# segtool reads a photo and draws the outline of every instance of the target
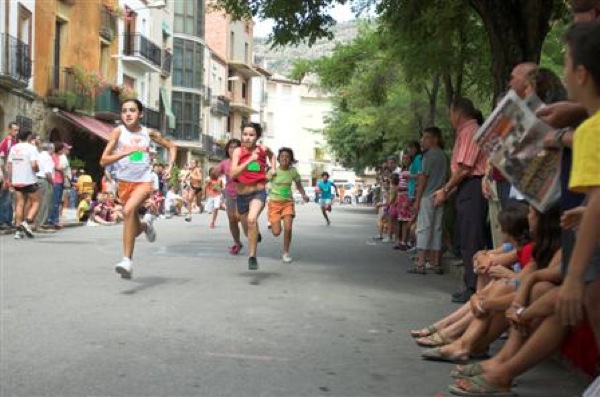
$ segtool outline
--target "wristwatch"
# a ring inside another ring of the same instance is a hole
[[[526,309],[525,307],[521,307],[516,310],[516,315],[519,319],[520,318],[522,314]]]

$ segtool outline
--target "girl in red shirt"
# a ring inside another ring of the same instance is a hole
[[[242,133],[242,146],[234,150],[231,161],[230,176],[237,181],[237,209],[240,216],[244,231],[248,238],[249,249],[248,253],[249,257],[248,264],[250,270],[258,270],[258,263],[256,257],[257,244],[261,240],[257,220],[265,205],[266,200],[267,166],[271,165],[275,168],[274,156],[271,150],[267,147],[257,143],[261,136],[263,130],[259,124],[253,123],[245,125]]]

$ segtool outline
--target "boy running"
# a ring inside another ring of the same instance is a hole
[[[211,229],[215,228],[216,221],[221,204],[222,183],[219,175],[216,173],[214,168],[209,168],[209,179],[205,185],[206,205],[206,210],[209,214],[212,213],[212,218],[210,224]]]
[[[292,238],[292,225],[295,214],[295,205],[291,188],[294,182],[305,201],[308,202],[308,197],[305,192],[301,182],[301,178],[296,168],[291,166],[295,162],[293,150],[289,148],[280,148],[278,155],[279,169],[269,173],[269,178],[271,183],[271,187],[269,195],[268,214],[268,219],[271,226],[271,231],[275,237],[279,236],[282,230],[281,221],[283,220],[284,237],[283,242],[283,251],[282,260],[286,263],[291,263],[292,259],[289,253],[290,246]]]
[[[117,162],[118,197],[124,206],[123,251],[123,258],[114,268],[124,279],[131,279],[133,268],[132,258],[134,249],[135,238],[144,232],[149,242],[155,241],[156,235],[153,225],[153,215],[147,212],[141,222],[137,212],[144,204],[153,192],[152,173],[152,166],[150,156],[150,140],[168,149],[169,149],[169,164],[163,173],[164,178],[168,179],[176,157],[177,149],[176,145],[162,136],[159,132],[147,128],[140,123],[143,112],[143,105],[138,99],[128,99],[123,102],[121,108],[121,117],[122,125],[114,129],[100,161],[103,168]]]
[[[333,197],[331,192],[332,186],[335,190],[336,193],[339,197],[337,186],[333,182],[329,181],[329,174],[326,172],[322,172],[322,181],[318,182],[317,187],[320,192],[320,204],[322,213],[328,225],[331,223],[327,213],[332,211],[332,201]]]

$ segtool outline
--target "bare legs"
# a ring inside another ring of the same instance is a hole
[[[227,211],[230,232],[235,244],[238,246],[241,246],[240,236],[239,219],[236,208],[229,208],[228,206]]]
[[[144,203],[150,193],[147,188],[138,188],[132,192],[130,197],[124,207],[123,212],[124,217],[123,238],[123,247],[124,257],[131,259],[133,255],[135,239],[138,236],[145,230],[145,223],[141,222],[138,214],[138,210]]]
[[[292,232],[293,216],[285,216],[283,219],[283,230],[284,234],[283,243],[283,254],[289,254],[290,247],[292,239]],[[271,228],[273,236],[277,237],[281,234],[282,230],[281,221],[271,224]]]
[[[249,245],[248,254],[249,257],[255,257],[257,248],[259,231],[258,228],[258,217],[262,211],[264,207],[264,203],[260,200],[256,199],[252,199],[249,205],[249,209],[248,213],[241,214],[241,218],[242,224],[244,231],[248,238]]]

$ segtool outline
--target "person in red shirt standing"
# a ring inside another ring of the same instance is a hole
[[[240,216],[244,231],[248,238],[249,249],[248,253],[249,257],[248,264],[249,270],[258,270],[258,263],[256,257],[257,244],[261,239],[258,228],[258,217],[264,208],[266,201],[267,166],[271,164],[275,169],[274,155],[269,148],[258,143],[262,133],[262,129],[260,125],[254,123],[245,125],[242,134],[242,146],[233,151],[231,163],[230,176],[237,181],[237,209]]]
[[[19,125],[15,122],[10,122],[8,126],[8,135],[0,142],[0,229],[7,229],[11,227],[13,218],[13,207],[12,209],[13,194],[12,189],[9,188],[9,182],[7,172],[7,158],[10,152],[10,150],[17,142],[16,137],[19,130]]]
[[[482,192],[482,179],[486,171],[488,157],[479,148],[473,139],[479,127],[483,122],[483,116],[475,107],[471,101],[465,98],[458,98],[453,101],[450,110],[450,121],[457,133],[452,155],[450,180],[439,190],[434,193],[434,202],[436,206],[443,205],[449,195],[456,192],[457,220],[459,227],[461,250],[461,258],[464,264],[464,277],[465,289],[451,296],[454,303],[466,303],[475,291],[477,283],[477,276],[474,272],[473,265],[473,255],[486,247],[487,209],[487,203]]]

